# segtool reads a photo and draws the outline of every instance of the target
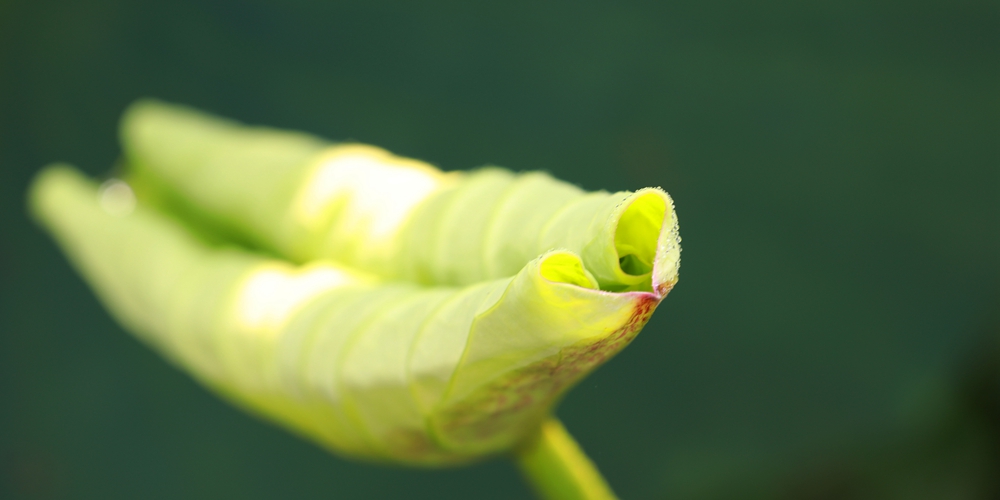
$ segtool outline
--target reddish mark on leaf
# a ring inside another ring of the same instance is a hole
[[[586,340],[576,345],[565,348],[560,353],[514,371],[475,392],[472,397],[454,405],[441,414],[438,422],[442,435],[453,445],[499,450],[508,447],[537,425],[538,421],[547,415],[553,403],[570,387],[595,368],[622,350],[638,333],[646,323],[665,294],[674,285],[671,283],[664,287],[664,293],[638,293],[630,316],[623,326],[595,341]]]

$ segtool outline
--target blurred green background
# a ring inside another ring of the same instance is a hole
[[[492,163],[519,170],[542,169],[589,189],[666,188],[676,200],[684,243],[681,281],[633,345],[571,392],[558,412],[623,498],[1000,499],[1000,9],[990,1],[684,2],[466,3],[182,0],[153,2],[0,0],[0,499],[522,498],[529,494],[510,464],[500,460],[453,470],[427,472],[347,462],[225,405],[117,327],[45,235],[25,217],[24,192],[31,176],[46,162],[66,160],[99,177],[117,159],[116,120],[128,102],[151,95],[254,123],[307,130],[333,139],[356,139],[456,170]]]

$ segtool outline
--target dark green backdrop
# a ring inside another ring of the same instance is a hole
[[[0,498],[272,499],[519,498],[528,494],[512,466],[502,460],[445,472],[384,468],[343,461],[221,403],[117,327],[48,239],[25,216],[23,193],[33,173],[48,161],[68,160],[93,175],[104,175],[117,156],[116,119],[127,103],[143,95],[184,103],[250,122],[308,130],[333,139],[356,139],[457,170],[493,163],[516,169],[542,169],[589,189],[625,189],[660,184],[675,197],[685,243],[680,283],[632,346],[570,393],[558,412],[624,498],[987,498],[998,493],[1000,398],[1000,56],[1000,9],[995,2],[727,2],[495,2],[492,7],[460,2],[322,2],[261,0],[87,1],[0,0]]]

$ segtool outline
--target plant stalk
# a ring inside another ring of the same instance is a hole
[[[542,500],[616,500],[617,498],[594,464],[587,456],[558,419],[551,417],[541,425],[540,429],[515,451],[514,459],[523,475]]]

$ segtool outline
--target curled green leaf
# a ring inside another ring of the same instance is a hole
[[[631,342],[677,279],[680,246],[671,199],[660,189],[647,189],[632,193],[587,193],[540,173],[516,174],[494,168],[467,173],[449,173],[363,145],[332,145],[303,134],[250,128],[181,108],[148,102],[132,108],[122,125],[131,186],[116,180],[100,188],[68,166],[49,166],[35,180],[30,197],[32,212],[56,239],[111,312],[131,331],[209,387],[233,401],[347,456],[422,465],[455,464],[510,450],[538,429],[564,391]],[[274,255],[244,248],[225,238],[204,237],[203,227],[215,227],[247,239]]]

